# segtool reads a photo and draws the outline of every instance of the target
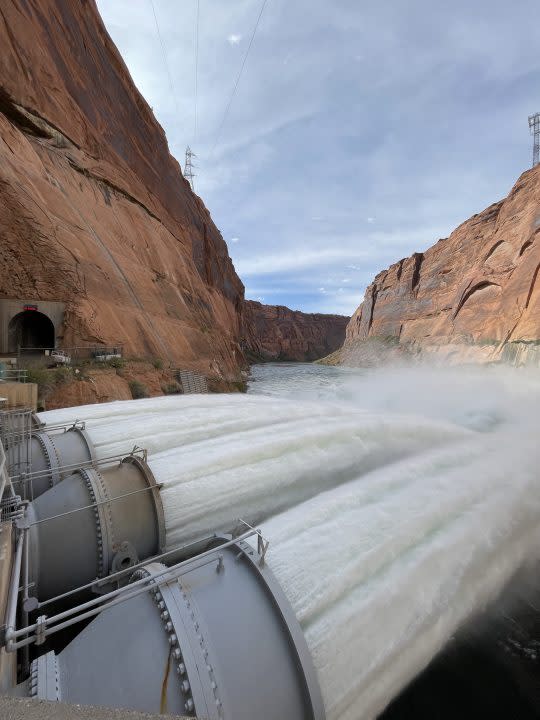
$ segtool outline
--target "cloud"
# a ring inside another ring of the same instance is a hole
[[[350,257],[351,251],[347,248],[332,247],[331,248],[309,251],[299,251],[292,253],[285,253],[250,256],[244,259],[240,259],[236,264],[236,268],[240,275],[248,278],[253,275],[263,275],[281,273],[290,273],[294,271],[303,271],[320,268],[327,268],[329,264],[342,261],[344,257]],[[357,253],[356,258],[362,255]]]
[[[401,258],[426,249],[468,217],[504,195],[530,161],[530,142],[525,119],[535,108],[540,62],[540,25],[529,20],[537,15],[537,0],[511,4],[504,0],[457,0],[447,4],[421,0],[386,5],[375,0],[307,1],[274,0],[265,8],[245,69],[214,152],[217,133],[237,75],[242,52],[230,52],[251,34],[259,10],[250,0],[209,0],[201,4],[198,81],[198,133],[194,136],[194,37],[195,3],[164,2],[155,5],[175,90],[172,94],[150,5],[129,0],[97,0],[101,14],[136,83],[166,131],[170,148],[180,161],[188,143],[198,155],[197,190],[228,243],[237,272],[256,297],[310,311],[353,313],[373,275]]]
[[[232,237],[230,241],[231,243],[235,244],[239,242],[239,238],[237,237]]]

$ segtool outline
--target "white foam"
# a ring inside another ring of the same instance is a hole
[[[521,564],[537,557],[540,546],[540,495],[538,442],[540,386],[539,375],[497,370],[440,371],[406,368],[364,373],[292,365],[265,385],[264,374],[272,377],[272,367],[261,370],[257,388],[268,395],[179,396],[99,405],[42,413],[47,423],[85,419],[99,456],[127,452],[136,444],[149,450],[149,463],[162,488],[169,546],[209,532],[230,530],[238,517],[261,524],[271,542],[268,558],[303,627],[318,672],[329,719],[374,718],[431,659],[466,619],[492,598]]]

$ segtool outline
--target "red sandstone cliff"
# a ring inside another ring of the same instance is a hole
[[[369,341],[380,340],[389,345],[395,355],[398,348],[435,353],[443,359],[465,359],[485,361],[505,359],[519,363],[526,362],[538,363],[540,336],[540,165],[521,176],[506,199],[491,206],[462,224],[446,239],[440,240],[424,253],[416,253],[378,274],[366,291],[364,301],[350,320],[341,359],[347,362],[362,362],[362,356],[369,353]]]
[[[266,360],[303,361],[313,361],[333,352],[342,345],[345,338],[345,331],[349,318],[341,315],[311,314],[291,310],[283,306],[264,305],[255,301],[246,301],[246,318],[252,329],[252,334],[248,341],[249,350],[253,356]]]
[[[126,355],[160,357],[213,375],[234,376],[244,359],[237,343],[242,331],[243,286],[236,274],[225,243],[201,200],[192,193],[175,159],[170,155],[163,130],[134,85],[126,67],[100,19],[94,0],[63,2],[56,0],[3,0],[0,11],[0,297],[65,301],[64,347],[89,343],[125,343]]]

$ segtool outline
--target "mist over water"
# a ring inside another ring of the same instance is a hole
[[[303,627],[318,673],[329,718],[374,718],[422,670],[463,624],[495,598],[518,568],[536,561],[540,552],[540,498],[538,432],[540,424],[540,377],[535,373],[499,368],[439,370],[422,367],[365,371],[291,364],[255,366],[248,395],[180,396],[67,409],[41,414],[47,423],[84,419],[100,456],[130,451],[135,444],[148,449],[150,466],[163,489],[168,544],[183,542],[207,532],[231,530],[239,517],[259,524],[270,543],[267,561],[279,579]]]

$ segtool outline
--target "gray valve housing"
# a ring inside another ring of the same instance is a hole
[[[95,455],[93,445],[86,431],[77,425],[64,431],[58,432],[47,432],[43,430],[33,433],[30,442],[32,465],[32,473],[40,473],[39,477],[32,479],[29,497],[36,498],[51,487],[55,485],[73,472],[73,467],[87,463],[95,459]],[[73,466],[70,470],[62,470],[62,466]]]
[[[149,589],[103,611],[57,656],[52,651],[34,661],[27,692],[34,697],[76,703],[136,709],[141,711],[196,716],[210,720],[324,720],[325,713],[316,675],[301,628],[277,581],[267,567],[261,567],[256,551],[244,541],[225,547],[218,547],[203,559],[195,559],[181,573],[154,562],[135,572],[132,580],[149,579]],[[224,544],[225,537],[215,540]]]
[[[42,494],[29,505],[27,517],[30,525],[30,580],[35,583],[33,593],[41,602],[99,578],[104,578],[112,572],[127,568],[139,561],[159,553],[163,549],[165,533],[163,510],[158,487],[146,462],[135,456],[128,456],[115,466],[99,471],[94,468],[80,469]]]

